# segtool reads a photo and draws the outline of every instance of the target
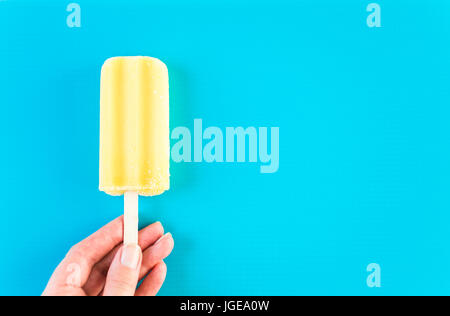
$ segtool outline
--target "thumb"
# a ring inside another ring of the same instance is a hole
[[[142,253],[141,248],[137,245],[132,244],[130,245],[124,245],[116,255],[109,269],[104,290],[104,296],[134,296],[137,286],[142,259]]]

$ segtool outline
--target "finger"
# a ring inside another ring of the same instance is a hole
[[[106,276],[113,260],[117,253],[121,249],[121,244],[114,249],[98,263],[94,267],[92,270],[88,280],[84,286],[85,292],[90,296],[96,296],[100,294],[104,287],[106,280]],[[139,245],[143,251],[152,245],[159,239],[163,236],[164,232],[164,228],[160,222],[156,222],[146,227],[139,232]]]
[[[121,248],[114,258],[107,276],[105,287],[103,294],[105,296],[134,296],[139,278],[139,273],[142,260],[142,255],[141,248],[136,245],[126,245]]]
[[[169,232],[162,237],[152,246],[143,252],[143,256],[142,265],[140,273],[139,278],[140,279],[144,278],[157,264],[170,255],[174,247],[174,241],[172,236]]]
[[[167,265],[162,261],[156,265],[148,275],[142,283],[136,293],[136,296],[154,296],[158,293],[162,286],[165,280],[167,272]]]
[[[83,286],[87,281],[94,265],[104,257],[116,246],[122,242],[123,236],[123,215],[108,224],[95,233],[76,245],[72,247],[64,259],[55,271],[49,283],[53,287],[64,287],[66,286],[79,288]]]
[[[98,262],[104,257],[113,249],[119,244],[123,241],[123,215],[105,226],[90,236],[73,247],[69,254],[69,258],[71,254],[75,255],[80,253],[86,258],[94,264]]]

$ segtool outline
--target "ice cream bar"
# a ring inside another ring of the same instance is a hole
[[[107,60],[103,66],[101,77],[100,146],[100,190],[112,195],[125,195],[125,217],[124,238],[125,243],[137,243],[137,208],[139,195],[148,196],[158,195],[169,189],[169,162],[170,152],[169,129],[169,89],[167,68],[164,63],[157,59],[148,57],[115,57]]]

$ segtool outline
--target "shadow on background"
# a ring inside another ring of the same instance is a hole
[[[170,123],[171,131],[176,127],[185,125],[192,120],[192,116],[191,112],[192,106],[190,106],[189,83],[188,76],[181,67],[169,63],[168,66],[169,71],[170,93]],[[188,186],[191,186],[193,182],[193,175],[189,168],[188,164],[184,163],[176,163],[171,160],[171,185],[175,191],[182,190]],[[178,141],[176,140],[171,140],[171,146]]]

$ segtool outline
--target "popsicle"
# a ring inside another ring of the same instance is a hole
[[[168,71],[164,63],[155,58],[145,57],[116,57],[107,60],[102,68],[101,79],[100,124],[100,178],[99,189],[113,196],[124,195],[124,244],[138,244],[138,203],[139,195],[146,196],[153,196],[161,194],[170,188],[169,162],[170,154],[169,125],[169,94]]]

